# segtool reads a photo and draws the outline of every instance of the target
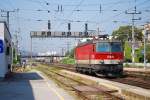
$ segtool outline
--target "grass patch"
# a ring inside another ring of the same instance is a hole
[[[66,64],[75,64],[75,59],[67,57],[63,59],[62,59],[61,63]]]
[[[126,64],[125,63],[124,68],[144,68],[144,66],[138,66],[134,65],[133,67],[133,64]]]

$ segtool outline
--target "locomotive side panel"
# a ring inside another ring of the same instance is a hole
[[[93,57],[91,59],[91,64],[119,64],[123,62],[123,53],[121,52],[112,53],[106,52],[96,52],[92,55]]]
[[[76,63],[79,64],[90,64],[91,55],[95,52],[93,51],[94,49],[94,45],[92,44],[84,44],[86,45],[76,47],[75,52]]]

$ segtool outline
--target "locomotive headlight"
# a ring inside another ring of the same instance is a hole
[[[102,60],[99,61],[100,64],[104,64],[104,61]]]

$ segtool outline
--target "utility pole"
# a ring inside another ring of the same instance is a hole
[[[64,56],[64,48],[62,48],[62,56]]]
[[[148,22],[145,26],[144,24],[144,30],[142,31],[144,36],[144,69],[146,69],[146,61],[147,63],[146,56],[146,44],[147,36],[149,29],[149,23]]]
[[[67,50],[68,54],[70,52],[69,48],[70,50],[70,44],[71,46],[70,42],[67,42],[66,46],[67,44]]]
[[[147,32],[148,31],[144,30],[144,69],[146,69],[146,36]]]
[[[32,38],[31,36],[30,47],[30,51],[31,49],[30,54],[30,58],[31,56],[30,61],[30,65],[32,68]]]
[[[1,15],[1,17],[7,17],[7,21],[8,27],[9,29],[9,22],[10,14],[11,12],[15,12],[15,10],[9,11],[11,10],[1,10],[1,12],[6,12],[8,14],[5,16]]]
[[[15,56],[16,61],[17,60],[18,48],[18,35],[16,34],[14,34],[14,46],[16,50],[14,51],[16,51]],[[17,31],[16,32],[17,34]]]
[[[98,26],[97,30],[97,34],[100,35],[100,31]]]
[[[64,49],[65,51],[64,47],[60,47],[61,49],[61,55],[64,56]]]
[[[129,12],[127,11],[124,13],[128,14],[131,14],[132,16],[132,61],[133,65],[135,62],[135,32],[134,27],[135,29],[135,21],[137,20],[141,20],[141,18],[136,19],[135,17],[136,16],[134,15],[141,14],[141,12],[137,12],[136,6],[135,5],[133,12]]]

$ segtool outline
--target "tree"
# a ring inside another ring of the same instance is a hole
[[[76,48],[73,48],[73,50],[72,48],[70,52],[66,52],[66,54],[65,55],[71,58],[74,58],[74,49]]]
[[[146,57],[147,61],[150,62],[150,50],[149,52],[150,48],[150,44],[147,44],[146,47],[146,54],[147,52]]]
[[[128,40],[131,40],[132,38],[132,26],[128,26],[130,25],[126,26],[120,26],[119,29],[118,29],[114,31],[113,30],[112,36],[116,38],[117,39],[122,40],[123,43]],[[135,30],[135,39],[139,41],[142,41],[143,34],[142,33],[142,29],[136,27],[134,28]]]
[[[127,41],[126,40],[124,47],[125,45],[124,49],[125,53],[125,61],[127,62],[131,62],[132,61],[131,52],[131,50],[132,52],[131,47]]]
[[[13,48],[13,64],[16,64],[21,62],[21,56],[17,54],[16,50],[17,49]]]

